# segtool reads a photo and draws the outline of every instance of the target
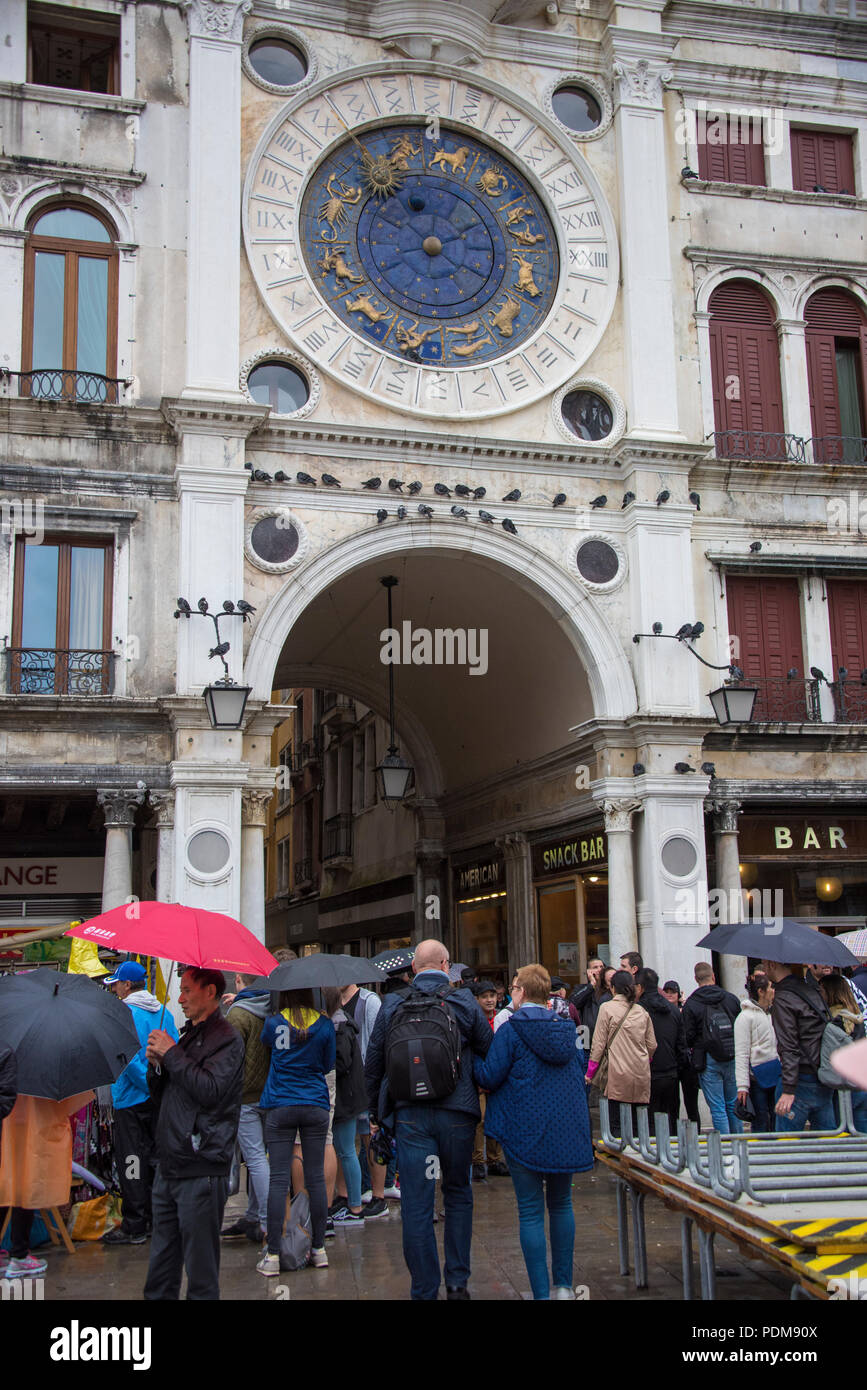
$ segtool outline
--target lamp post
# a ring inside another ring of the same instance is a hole
[[[394,663],[389,661],[389,724],[390,732],[388,752],[376,769],[377,786],[380,798],[391,808],[404,801],[414,782],[414,769],[401,758],[396,744],[394,720]],[[388,575],[380,581],[386,589],[387,597],[388,629],[392,629],[392,588],[398,584],[397,578]]]
[[[240,617],[245,623],[256,608],[243,600],[239,600],[237,605],[230,600],[223,601],[221,613],[211,613],[206,598],[200,598],[195,611],[186,599],[178,598],[178,607],[174,615],[176,619],[197,616],[209,618],[214,623],[217,641],[215,646],[209,653],[209,660],[217,656],[222,662],[225,674],[222,679],[209,684],[202,693],[210,723],[212,728],[238,730],[242,727],[245,709],[252,687],[239,685],[230,676],[225,656],[230,649],[230,643],[221,640],[219,625],[220,620],[229,617]]]
[[[719,725],[750,722],[758,691],[757,687],[743,684],[745,680],[743,671],[733,663],[718,665],[709,662],[695,651],[691,643],[705,630],[701,622],[683,624],[676,634],[664,634],[661,622],[654,622],[651,634],[633,634],[633,642],[638,645],[642,638],[662,638],[680,641],[692,655],[709,669],[728,672],[731,679],[708,695]]]

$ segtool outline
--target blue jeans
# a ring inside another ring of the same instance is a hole
[[[855,1123],[855,1128],[858,1133],[867,1133],[867,1092],[863,1091],[855,1090],[851,1093],[852,1106]]]
[[[351,1209],[357,1210],[361,1208],[362,1184],[362,1177],[358,1154],[356,1150],[356,1140],[357,1126],[356,1117],[352,1116],[342,1121],[333,1123],[333,1142],[336,1154],[340,1162],[346,1187],[348,1204]]]
[[[571,1193],[572,1173],[543,1173],[528,1169],[517,1162],[513,1155],[507,1151],[506,1157],[517,1200],[520,1226],[520,1241],[534,1300],[550,1300],[545,1223],[545,1204],[548,1209],[553,1283],[555,1287],[572,1287],[575,1224]]]
[[[711,1115],[713,1128],[724,1134],[744,1132],[742,1123],[736,1116],[734,1110],[737,1099],[737,1089],[734,1060],[721,1062],[707,1054],[705,1066],[699,1077],[701,1088],[707,1102]]]
[[[248,1173],[249,1190],[247,1211],[245,1217],[251,1224],[257,1222],[263,1229],[267,1224],[267,1206],[270,1181],[270,1170],[264,1142],[264,1113],[256,1105],[242,1104],[240,1112],[238,1130],[238,1140]]]
[[[436,1178],[440,1175],[445,1211],[444,1245],[445,1259],[444,1279],[447,1287],[466,1287],[470,1274],[470,1250],[472,1234],[472,1213],[471,1162],[477,1118],[465,1112],[421,1105],[401,1108],[396,1115],[397,1160],[401,1179],[401,1205],[404,1257],[411,1276],[411,1299],[436,1301],[441,1280],[438,1251],[433,1224]]]
[[[778,1132],[789,1132],[805,1130],[808,1121],[812,1130],[835,1130],[838,1122],[835,1116],[832,1090],[819,1083],[817,1076],[801,1072],[797,1083],[793,1105],[788,1116],[776,1116],[776,1128]],[[781,1080],[776,1087],[776,1101],[783,1092],[783,1085]]]

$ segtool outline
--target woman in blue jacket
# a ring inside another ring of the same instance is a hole
[[[475,1059],[474,1078],[488,1093],[484,1131],[503,1145],[518,1203],[521,1245],[534,1299],[550,1300],[545,1223],[545,1204],[549,1215],[554,1300],[573,1299],[573,1258],[575,1226],[571,1195],[572,1174],[592,1168],[594,1161],[584,1078],[585,1064],[572,1019],[555,1016],[547,1007],[551,986],[549,973],[537,963],[518,970],[513,989],[514,1014],[497,1032],[485,1060]]]
[[[314,1009],[311,989],[281,992],[278,1012],[265,1020],[260,1042],[271,1051],[270,1069],[259,1105],[265,1113],[265,1136],[271,1165],[268,1204],[267,1249],[256,1269],[265,1276],[279,1275],[279,1256],[296,1134],[300,1133],[305,1186],[310,1203],[312,1244],[311,1263],[318,1268],[328,1264],[324,1246],[327,1212],[324,1158],[330,1108],[326,1075],[335,1068],[336,1040],[332,1022]]]

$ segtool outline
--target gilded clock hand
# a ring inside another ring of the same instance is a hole
[[[329,105],[340,123],[360,152],[365,178],[369,192],[378,198],[384,198],[396,192],[402,185],[407,166],[405,154],[400,154],[395,161],[393,150],[391,155],[373,155],[363,146],[354,133],[347,125],[330,100]],[[361,191],[357,190],[360,198]]]

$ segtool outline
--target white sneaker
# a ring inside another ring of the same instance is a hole
[[[574,1290],[568,1286],[555,1286],[552,1292],[551,1301],[560,1300],[558,1301],[576,1300],[576,1296]]]
[[[394,1185],[384,1189],[383,1196],[388,1199],[395,1200],[400,1200],[401,1196],[401,1192],[399,1186]]]
[[[372,1190],[368,1190],[361,1194],[361,1201],[364,1206],[370,1203],[373,1197]]]
[[[280,1271],[280,1263],[278,1254],[269,1254],[265,1252],[256,1267],[258,1272],[268,1277],[279,1275]]]
[[[329,1263],[328,1257],[325,1248],[312,1248],[309,1260],[310,1265],[317,1268],[323,1268],[328,1267]]]

